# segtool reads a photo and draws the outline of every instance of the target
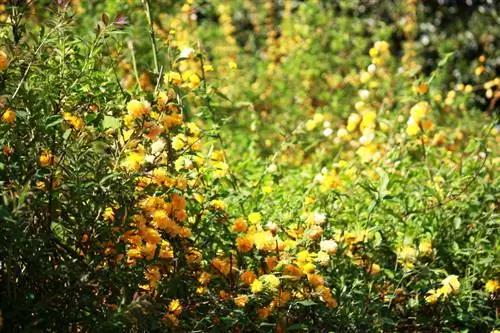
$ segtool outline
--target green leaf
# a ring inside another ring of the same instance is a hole
[[[46,127],[49,128],[53,127],[61,123],[63,119],[60,115],[55,115],[48,117],[46,123],[47,123]]]
[[[105,129],[109,128],[114,129],[119,129],[121,126],[121,120],[115,117],[105,115],[102,124],[103,128]]]
[[[312,306],[317,304],[316,302],[309,300],[302,300],[304,301],[299,301],[296,303],[304,306]]]

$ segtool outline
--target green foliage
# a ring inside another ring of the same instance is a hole
[[[500,136],[496,125],[499,95],[497,8],[486,0],[467,6],[410,1],[262,1],[109,1],[11,1],[0,5],[0,262],[0,331],[77,331],[352,332],[497,332],[500,297],[498,159]]]

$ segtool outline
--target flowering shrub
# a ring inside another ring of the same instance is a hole
[[[10,2],[1,5],[0,92],[0,183],[2,187],[0,247],[0,329],[7,331],[215,331],[253,332],[318,331],[490,332],[498,329],[499,275],[498,254],[499,149],[500,135],[495,125],[500,87],[497,52],[491,42],[497,32],[486,30],[479,40],[481,52],[471,64],[466,55],[444,48],[427,63],[428,53],[449,31],[426,40],[430,7],[413,1],[380,6],[354,1],[264,1],[262,7],[251,1],[146,1],[70,1]],[[471,16],[474,23],[485,5]],[[461,73],[450,76],[451,66]]]

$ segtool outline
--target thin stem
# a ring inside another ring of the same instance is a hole
[[[158,60],[158,52],[155,35],[153,24],[151,6],[150,0],[142,0],[143,6],[144,6],[146,15],[150,29],[150,34],[153,52],[155,71],[154,75],[159,73],[159,68],[160,68]]]
[[[134,46],[132,41],[128,41],[128,46],[131,52],[133,68],[135,77],[140,90],[142,91],[142,89],[138,73],[136,60],[135,57],[135,53]]]

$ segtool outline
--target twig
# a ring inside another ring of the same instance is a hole
[[[150,34],[153,52],[155,71],[154,75],[159,73],[159,68],[160,68],[158,60],[158,53],[155,35],[152,17],[152,14],[150,0],[142,0],[142,4],[143,4],[150,29]]]

